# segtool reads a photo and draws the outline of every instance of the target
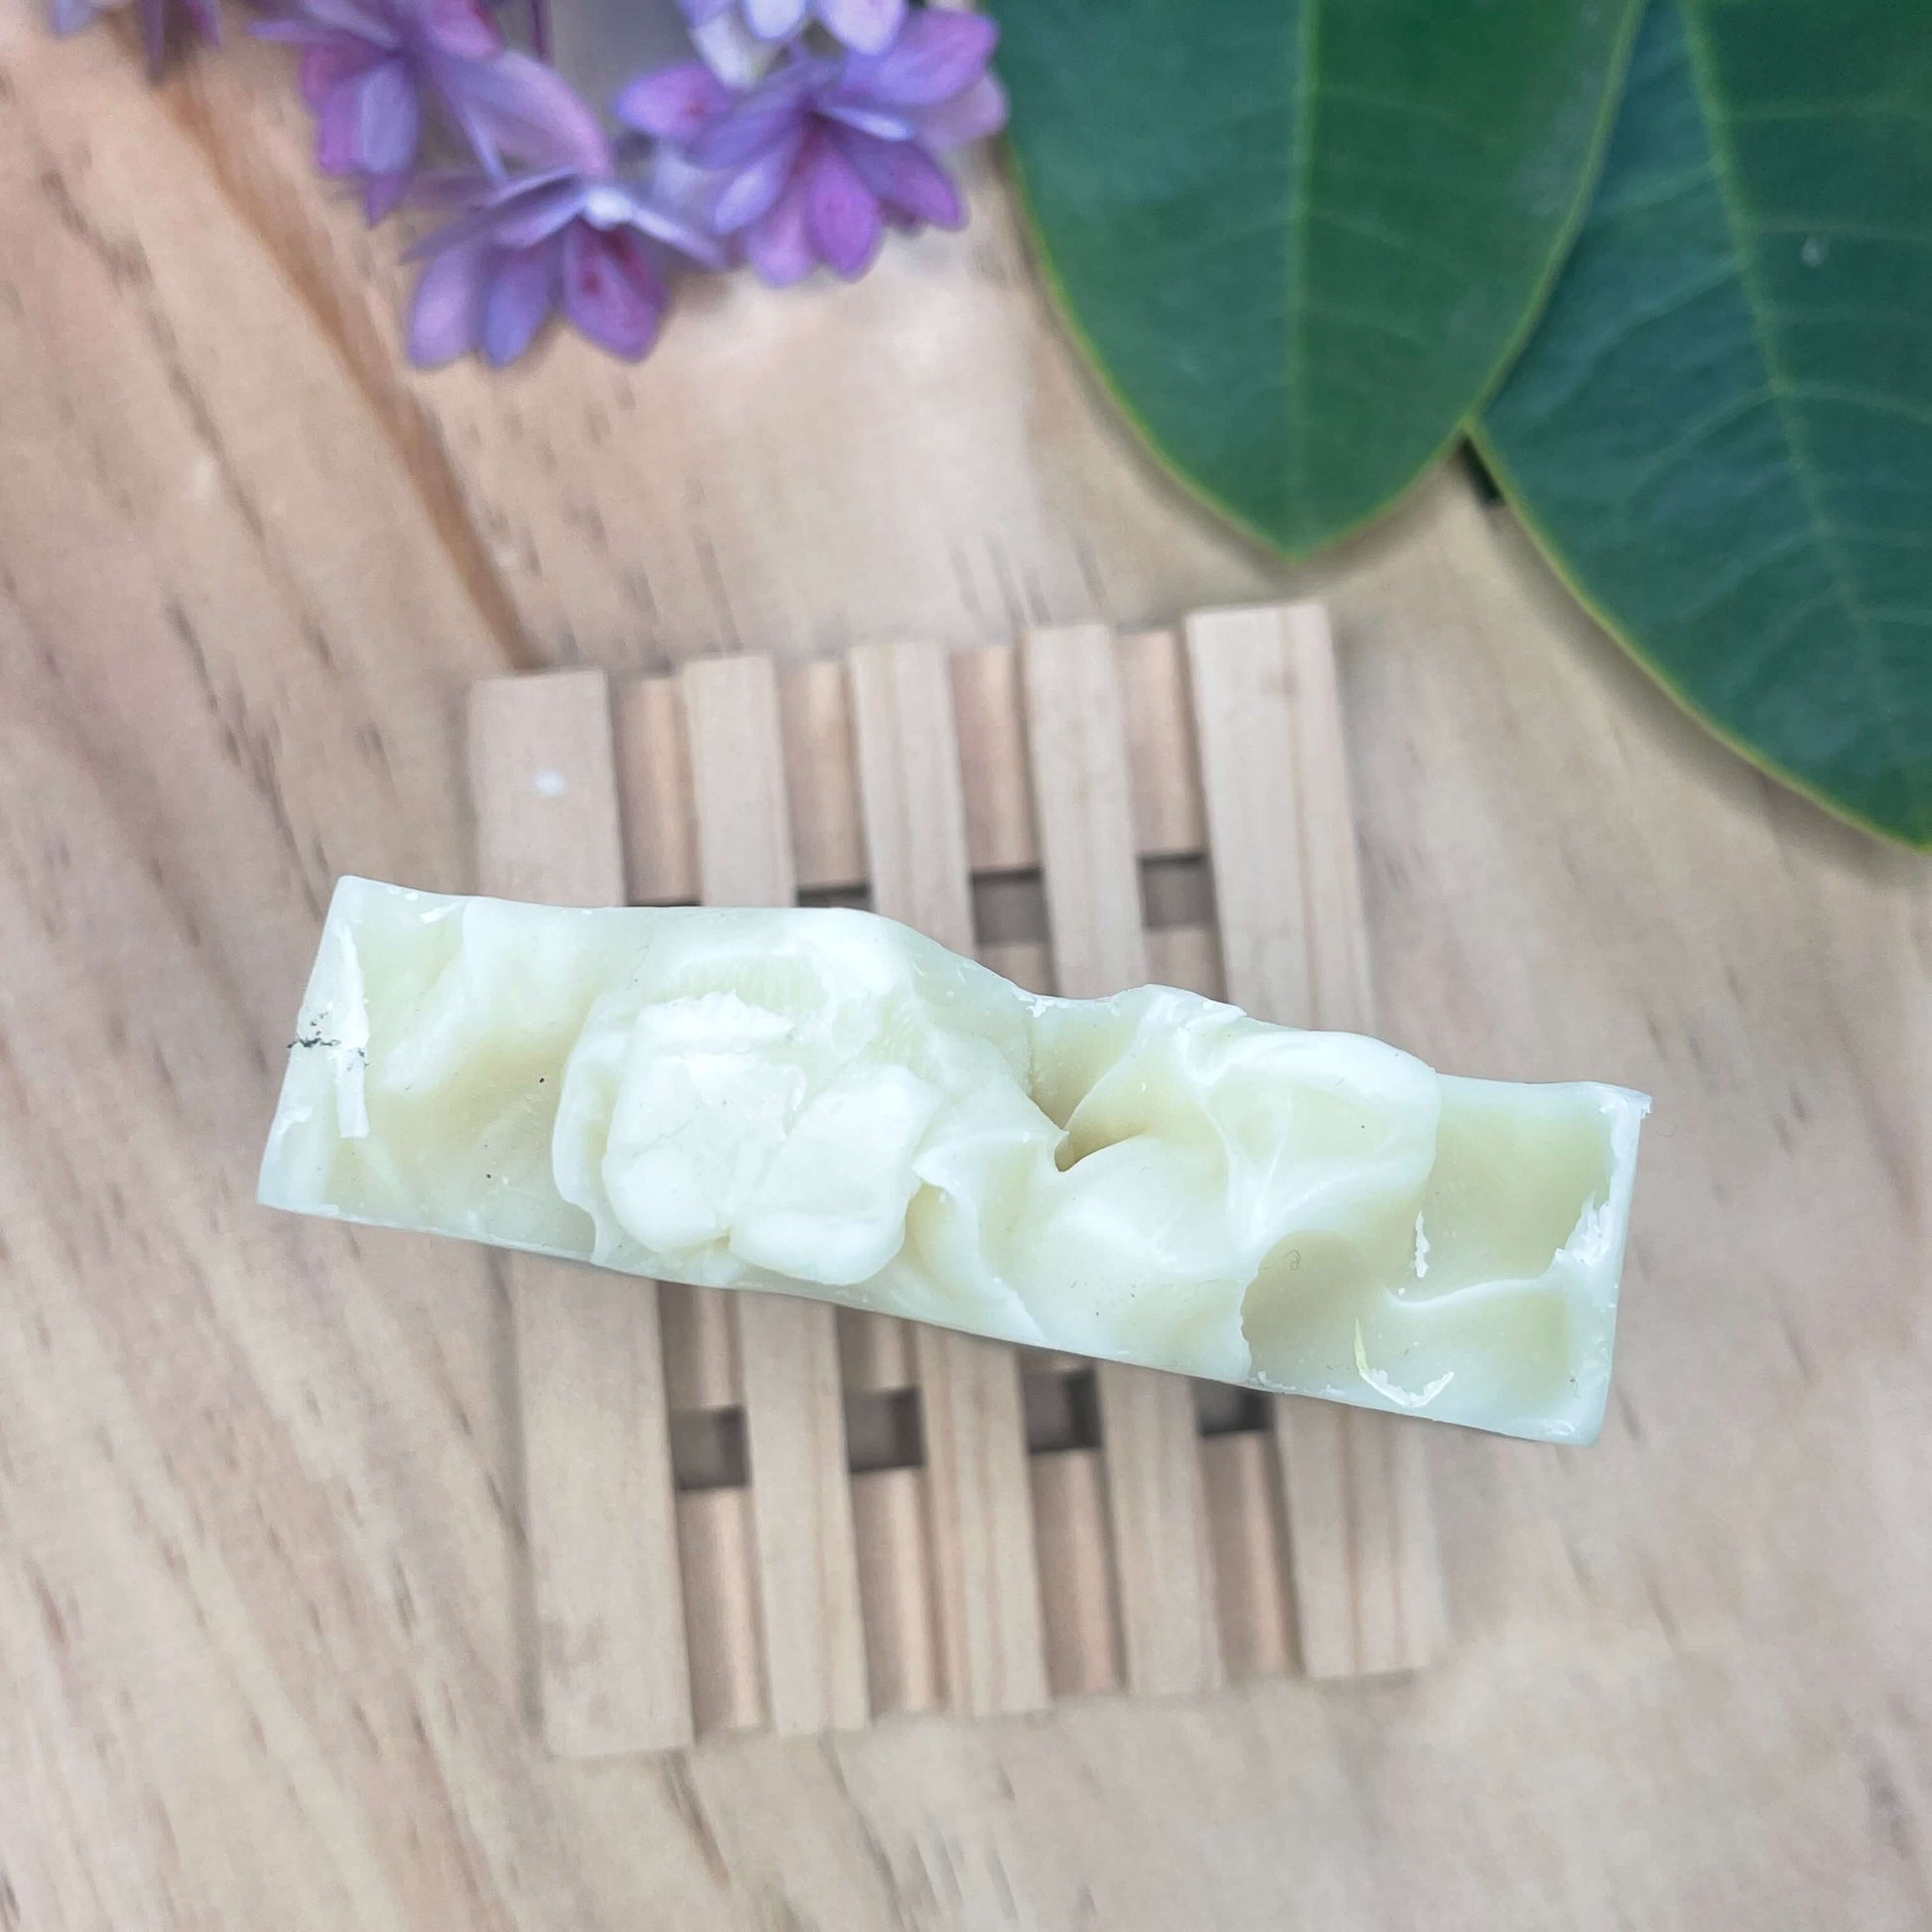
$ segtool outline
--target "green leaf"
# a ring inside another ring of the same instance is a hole
[[[1004,28],[998,66],[1013,97],[1012,145],[1038,243],[1064,308],[1107,382],[1157,451],[1198,493],[1268,543],[1299,554],[1372,517],[1433,462],[1496,380],[1534,316],[1583,207],[1635,15],[1632,0],[991,0]]]
[[[1658,0],[1645,19],[1594,206],[1535,338],[1482,421],[1478,441],[1501,486],[1579,592],[1673,693],[1747,756],[1851,819],[1918,845],[1932,844],[1932,13],[1923,0]]]

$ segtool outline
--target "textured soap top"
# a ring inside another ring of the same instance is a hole
[[[1643,1096],[1595,1083],[1529,1086],[1449,1077],[1375,1039],[1271,1027],[1192,994],[1151,987],[1085,1003],[1036,997],[890,921],[848,910],[570,909],[434,896],[346,878],[333,899],[262,1169],[261,1199],[276,1206],[542,1251],[647,1277],[809,1295],[1023,1342],[1553,1440],[1590,1441],[1602,1416]]]

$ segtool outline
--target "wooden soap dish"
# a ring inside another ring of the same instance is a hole
[[[1021,1713],[1081,1692],[1180,1693],[1293,1667],[1325,1677],[1415,1668],[1442,1642],[1442,1590],[1420,1427],[1375,1414],[1001,1346],[804,1301],[652,1285],[523,1256],[505,1260],[513,1310],[544,1735],[570,1755],[670,1748],[722,1730],[855,1727],[896,1712]],[[1368,1032],[1374,1024],[1333,653],[1323,610],[1304,605],[1194,614],[1180,633],[1072,626],[955,655],[927,645],[869,646],[800,667],[738,654],[615,684],[597,669],[490,680],[473,691],[469,734],[482,891],[564,903],[870,904],[1040,991],[1096,995],[1154,978],[1193,988],[1275,1021]]]

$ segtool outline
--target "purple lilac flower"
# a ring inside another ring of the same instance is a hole
[[[881,53],[898,33],[906,11],[905,0],[679,0],[686,21],[694,28],[706,26],[726,15],[736,14],[755,39],[767,44],[793,40],[814,18],[839,42],[861,53]]]
[[[317,161],[324,173],[362,181],[366,218],[378,221],[404,198],[418,162],[427,104],[438,99],[489,174],[500,175],[502,152],[518,153],[527,129],[575,112],[588,122],[592,118],[563,81],[542,63],[504,49],[500,31],[479,0],[290,0],[285,12],[255,28],[257,35],[301,48],[301,88],[317,119]]]
[[[159,72],[166,53],[169,30],[174,11],[172,0],[137,0],[148,73],[152,76]],[[103,12],[124,4],[127,0],[52,0],[52,24],[58,36],[71,35],[92,23]],[[221,38],[219,12],[214,0],[181,0],[181,12],[191,30],[203,40],[217,45]]]
[[[696,62],[633,79],[620,94],[616,111],[626,125],[659,139],[715,179],[709,223],[718,235],[743,235],[746,256],[761,279],[776,287],[798,281],[817,260],[849,280],[864,272],[875,256],[886,224],[909,232],[928,224],[955,229],[964,221],[964,205],[935,154],[997,130],[1007,117],[1004,93],[987,69],[999,30],[981,15],[922,9],[910,15],[892,44],[879,53],[825,57],[794,50],[770,74],[746,90],[733,89]]]
[[[506,184],[478,173],[429,186],[431,194],[468,210],[409,251],[425,263],[411,307],[409,356],[421,366],[437,366],[476,348],[496,367],[518,358],[558,308],[584,336],[623,359],[641,358],[656,338],[668,300],[663,258],[666,249],[713,267],[722,261],[717,245],[656,196],[617,181],[612,151],[605,144],[590,166],[572,160]]]

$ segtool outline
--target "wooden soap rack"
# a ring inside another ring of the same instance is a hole
[[[1017,1714],[1080,1692],[1179,1693],[1293,1667],[1325,1677],[1415,1668],[1441,1644],[1443,1599],[1420,1427],[1380,1415],[997,1345],[801,1300],[658,1286],[517,1255],[509,1258],[544,1734],[570,1755],[676,1747],[721,1730],[850,1728],[898,1711]],[[740,654],[617,683],[592,668],[490,681],[473,691],[469,739],[483,891],[568,903],[868,903],[1038,990],[1087,995],[1161,978],[1292,1024],[1374,1030],[1332,643],[1322,609],[1304,605],[1194,614],[1178,633],[1072,626],[955,655],[927,645],[869,646],[799,667]]]

